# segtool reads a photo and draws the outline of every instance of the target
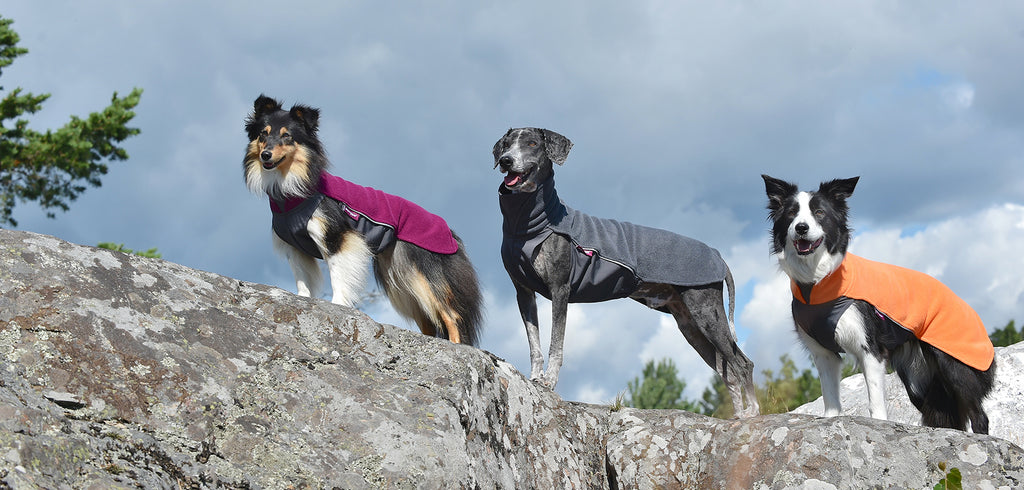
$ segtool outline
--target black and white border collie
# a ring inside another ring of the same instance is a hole
[[[952,428],[966,431],[968,422],[975,433],[988,434],[988,419],[981,403],[993,387],[995,372],[994,358],[985,328],[973,310],[935,279],[921,273],[871,261],[846,253],[850,237],[847,200],[852,194],[859,177],[822,182],[817,192],[799,191],[795,185],[763,174],[772,224],[772,251],[791,282],[794,321],[799,338],[811,354],[819,373],[826,417],[840,414],[839,388],[842,351],[855,357],[864,372],[871,418],[887,419],[884,397],[885,365],[887,359],[904,384],[912,402],[922,413],[923,425]],[[957,337],[963,332],[969,336],[975,359],[973,368],[956,357],[969,358],[953,352],[960,347],[929,340],[936,334]],[[913,309],[912,303],[926,303],[925,312],[916,316],[924,321],[907,320],[899,310]],[[909,283],[889,282],[889,277],[910,276]],[[825,300],[828,293],[834,293],[837,298]],[[868,272],[858,272],[861,263]],[[920,334],[932,326],[931,334]],[[848,284],[860,281],[856,288]]]

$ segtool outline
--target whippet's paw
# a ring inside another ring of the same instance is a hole
[[[544,387],[548,389],[553,389],[555,383],[552,382],[548,376],[544,375],[538,376],[532,376],[530,381],[535,384]]]

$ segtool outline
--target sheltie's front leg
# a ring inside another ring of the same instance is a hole
[[[318,298],[321,293],[323,282],[322,274],[315,258],[308,255],[281,239],[277,234],[272,232],[272,241],[275,251],[285,257],[288,262],[296,281],[297,294],[301,296]]]
[[[371,260],[373,255],[361,234],[352,229],[345,229],[335,226],[318,211],[307,224],[307,231],[319,248],[328,266],[331,282],[333,303],[352,307],[358,300],[365,286]]]

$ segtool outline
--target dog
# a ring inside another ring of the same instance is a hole
[[[841,409],[839,395],[840,353],[847,352],[859,362],[864,374],[871,418],[887,419],[884,399],[885,363],[887,359],[904,384],[911,401],[922,414],[923,425],[966,430],[968,421],[974,433],[988,434],[988,419],[981,402],[993,388],[995,372],[994,349],[983,324],[975,311],[939,281],[923,273],[867,260],[849,252],[848,201],[860,177],[822,182],[816,192],[802,192],[793,184],[762,174],[768,198],[769,219],[772,223],[772,251],[791,280],[793,318],[799,338],[811,354],[819,373],[826,416],[837,416]]]
[[[462,242],[443,219],[404,199],[367,187],[357,185],[327,173],[329,162],[317,135],[319,109],[297,104],[287,111],[274,99],[260,94],[245,122],[245,130],[249,139],[243,161],[244,176],[248,189],[269,196],[273,219],[273,245],[288,261],[296,280],[298,295],[319,298],[323,277],[316,259],[323,259],[327,264],[333,292],[332,303],[353,306],[365,286],[367,272],[371,261],[376,279],[397,311],[417,324],[423,334],[476,346],[480,337],[481,299],[477,277]]]
[[[760,413],[753,382],[753,364],[738,347],[732,325],[735,291],[732,275],[717,251],[698,241],[663,230],[592,217],[569,208],[559,198],[555,189],[553,163],[564,164],[572,144],[567,137],[546,129],[520,128],[510,130],[493,145],[494,164],[505,176],[499,188],[499,202],[503,218],[502,261],[515,287],[518,306],[527,331],[531,362],[531,379],[554,388],[562,362],[567,303],[603,301],[627,297],[673,316],[685,338],[725,382],[732,397],[735,415],[745,417]],[[535,293],[552,301],[552,335],[546,373],[539,338]],[[728,285],[729,313],[724,310],[723,282]]]

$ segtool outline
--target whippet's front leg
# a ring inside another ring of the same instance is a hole
[[[517,284],[515,284],[517,302],[519,309],[526,331],[529,344],[531,365],[531,380],[539,380],[543,374],[544,362],[540,341],[537,307],[535,293],[531,290]]]
[[[565,333],[569,292],[569,283],[559,285],[552,289],[551,307],[552,315],[552,328],[551,343],[549,347],[548,366],[543,378],[542,383],[553,389],[557,385],[560,368],[563,360],[563,348]]]

